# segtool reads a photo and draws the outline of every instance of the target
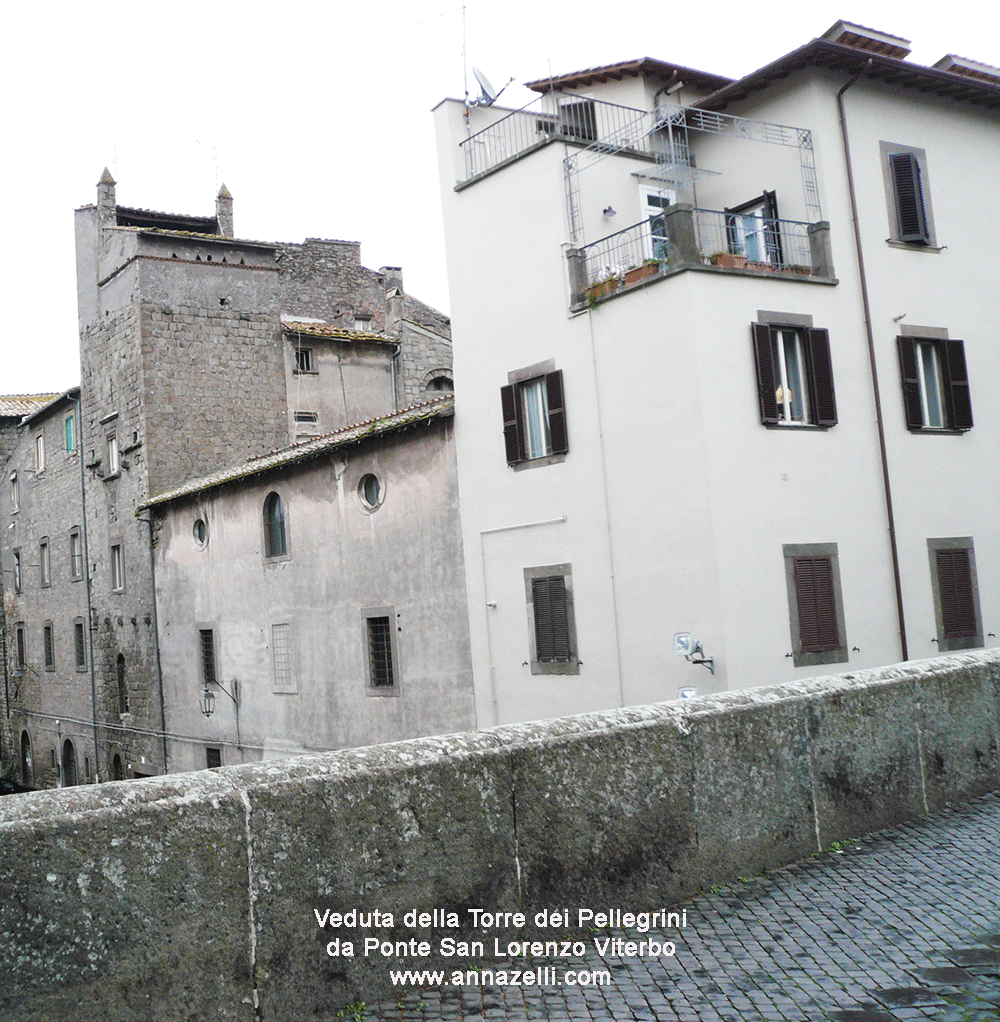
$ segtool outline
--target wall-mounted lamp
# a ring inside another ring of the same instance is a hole
[[[617,211],[610,205],[603,209],[603,215],[609,218],[613,217],[617,215]]]
[[[689,662],[706,666],[714,676],[714,658],[704,658],[704,651],[699,641],[689,633],[677,633],[674,637],[674,643],[673,650],[675,655],[684,656]]]
[[[198,702],[202,713],[206,718],[211,717],[214,712],[216,699],[214,694],[206,684],[202,694],[199,698]],[[218,681],[212,682],[233,701],[236,706],[238,711],[239,706],[238,693],[238,680],[233,678],[233,693],[228,692]]]

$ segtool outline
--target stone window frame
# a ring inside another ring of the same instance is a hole
[[[77,672],[86,672],[88,668],[87,634],[85,618],[81,617],[76,617],[73,622],[74,632],[74,646],[75,668]]]
[[[48,535],[39,538],[39,582],[40,588],[51,588],[52,582],[51,545]]]
[[[575,604],[572,577],[572,565],[567,563],[528,567],[523,568],[525,592],[530,671],[534,675],[579,675],[581,665],[578,654],[577,634],[575,624]],[[532,583],[534,579],[552,577],[561,576],[564,581],[566,604],[567,640],[570,660],[563,662],[540,661],[537,648],[538,643],[534,609],[534,591]]]
[[[984,644],[983,627],[973,537],[959,537],[928,538],[927,543],[932,597],[934,608],[937,644],[939,652],[950,652],[960,650],[982,648]],[[941,598],[936,554],[940,550],[957,550],[964,550],[968,552],[972,596],[976,623],[976,634],[972,636],[946,638]]]
[[[291,560],[291,548],[290,507],[283,487],[276,486],[268,490],[261,507],[260,519],[261,527],[261,553],[265,565]],[[278,553],[269,553],[270,547],[268,529],[267,509],[272,495],[276,495],[280,503],[282,513],[284,552]]]
[[[70,548],[69,552],[70,566],[70,580],[74,582],[82,581],[84,577],[84,557],[82,531],[80,526],[75,526],[70,529],[69,535],[70,539]],[[74,539],[78,540],[79,548],[79,559],[78,566],[74,552]]]
[[[219,686],[220,671],[219,666],[219,648],[217,623],[213,622],[198,622],[196,626],[196,648],[197,676],[203,689],[207,689],[211,685]],[[209,670],[209,661],[206,655],[205,635],[211,636],[211,662]]]
[[[44,473],[46,466],[45,439],[44,427],[34,434],[34,469],[36,476]]]
[[[111,593],[120,594],[125,592],[126,586],[124,559],[124,544],[120,537],[111,538],[109,553],[109,572]]]
[[[566,401],[562,370],[556,368],[555,359],[550,359],[507,372],[507,386],[501,388],[501,420],[503,424],[505,455],[508,467],[516,471],[543,467],[564,462],[568,454],[568,430],[566,422]],[[545,414],[548,421],[552,449],[550,453],[528,458],[524,451],[523,401],[524,388],[539,381],[545,396]],[[551,406],[549,396],[550,386],[558,395],[560,404]]]
[[[20,509],[20,480],[17,470],[12,470],[9,477],[10,489],[10,509],[12,514],[18,513]]]
[[[397,637],[399,630],[398,619],[394,606],[385,605],[361,608],[363,655],[365,673],[366,695],[377,698],[401,696],[401,672]],[[372,680],[373,670],[371,642],[370,620],[388,619],[390,644],[389,655],[393,681],[391,685],[375,685]]]
[[[839,565],[838,545],[834,543],[783,544],[783,553],[790,622],[793,662],[795,667],[824,665],[849,661],[843,598]],[[830,560],[834,602],[839,644],[835,649],[813,652],[803,651],[799,615],[799,606],[795,572],[795,560],[800,557],[826,557]]]
[[[45,620],[43,623],[43,658],[45,671],[55,671],[55,654],[54,625],[52,620]]]
[[[20,594],[23,590],[23,570],[22,551],[20,547],[12,549],[14,594]]]
[[[25,674],[28,666],[28,651],[27,628],[24,621],[17,621],[14,625],[14,651],[13,649],[15,671]]]

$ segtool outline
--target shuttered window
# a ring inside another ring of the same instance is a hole
[[[551,372],[501,388],[501,400],[506,460],[509,466],[554,455],[566,454],[568,450],[568,437],[563,387],[562,370]]]
[[[568,663],[570,659],[570,645],[565,580],[561,575],[552,577],[532,579],[532,595],[533,601],[537,660],[541,663]]]
[[[956,339],[927,339],[910,336],[898,336],[897,342],[906,426],[910,429],[949,429],[963,431],[971,429],[973,425],[969,380],[963,341]]]
[[[795,582],[798,610],[800,639],[802,652],[810,653],[830,651],[840,647],[831,561],[829,557],[796,557],[795,562]]]
[[[889,161],[895,204],[898,237],[899,241],[926,245],[930,243],[930,234],[928,228],[920,164],[917,155],[911,152],[898,152],[890,155]]]
[[[829,427],[837,424],[837,414],[829,334],[826,329],[754,323],[752,333],[761,422],[766,425],[813,425]]]
[[[964,549],[938,549],[936,553],[939,595],[944,637],[950,639],[976,636],[978,630],[969,551]]]

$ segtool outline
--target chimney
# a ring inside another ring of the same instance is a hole
[[[117,211],[115,188],[116,183],[106,166],[98,183],[97,206],[97,219],[99,226],[117,226]]]
[[[932,65],[936,69],[995,84],[1000,84],[1000,68],[996,67],[952,54],[948,54]]]
[[[233,198],[224,182],[220,188],[216,200],[216,217],[218,225],[218,231],[221,236],[230,238],[234,237]]]
[[[381,266],[378,272],[384,277],[384,284],[386,293],[394,288],[398,289],[400,293],[404,293],[402,269],[398,266]]]
[[[898,59],[905,59],[910,53],[910,40],[905,39],[845,21],[837,21],[821,38],[835,43]]]

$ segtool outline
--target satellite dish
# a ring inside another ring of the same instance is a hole
[[[481,89],[481,95],[479,102],[486,106],[491,105],[499,95],[483,72],[478,68],[474,66],[472,70],[475,77]]]
[[[478,105],[492,106],[506,88],[515,78],[511,77],[502,89],[496,90],[482,71],[477,67],[473,66],[472,70],[481,90],[481,94],[471,105],[480,106]]]

